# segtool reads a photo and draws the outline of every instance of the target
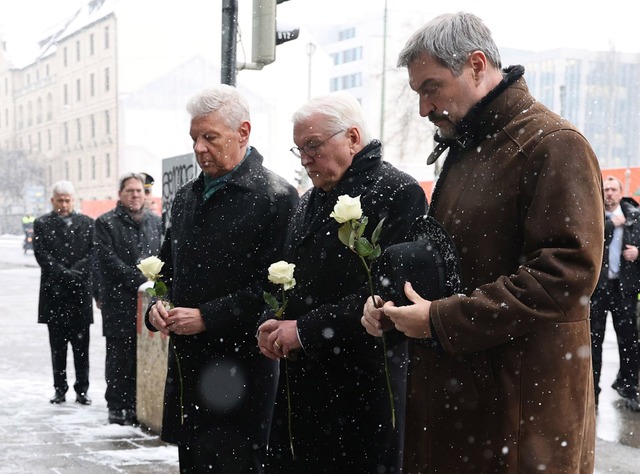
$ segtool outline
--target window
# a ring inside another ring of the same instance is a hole
[[[68,105],[68,86],[69,85],[65,84],[63,86],[63,105]]]
[[[81,79],[77,79],[76,82],[77,100],[78,101],[82,100],[81,99]]]
[[[50,70],[49,65],[48,63],[45,67],[45,73],[46,77],[49,77],[50,73]]]
[[[105,160],[105,177],[109,178],[111,175],[111,165],[110,154],[108,153],[106,153]]]
[[[18,128],[19,130],[23,128],[24,126],[24,112],[23,107],[21,104],[18,109]]]
[[[52,134],[50,129],[48,129],[47,132],[47,149],[50,150],[52,149]]]
[[[42,139],[41,132],[38,132],[37,135],[37,149],[39,152],[42,151]]]
[[[110,134],[111,130],[110,123],[110,114],[108,110],[106,111],[105,112],[105,132],[106,134]]]
[[[355,37],[355,29],[356,28],[352,27],[347,29],[339,31],[338,36],[338,41],[343,41]]]
[[[63,66],[66,67],[67,67],[68,63],[68,52],[67,47],[64,47],[63,50]]]
[[[77,162],[78,180],[79,181],[83,180],[82,179],[82,163],[81,159],[78,159]]]
[[[81,57],[81,46],[80,41],[76,41],[76,58],[78,62],[80,61]]]
[[[95,156],[91,156],[91,179],[94,180],[96,179],[96,161]]]
[[[89,53],[90,55],[94,55],[94,35],[92,32],[89,37]]]
[[[81,119],[77,119],[76,121],[77,131],[77,140],[79,143],[82,139],[82,136]]]
[[[43,105],[42,98],[38,98],[36,104],[36,122],[37,124],[41,124],[43,120]]]
[[[95,138],[95,118],[93,114],[91,114],[90,117],[90,134],[91,138]]]
[[[107,25],[104,30],[104,47],[105,49],[109,49],[110,45],[109,43],[110,39],[109,34],[109,28]]]
[[[52,95],[50,92],[47,96],[47,108],[46,119],[47,121],[51,121],[53,117],[52,113],[53,105]]]
[[[90,95],[91,97],[95,96],[95,75],[96,74],[92,73],[90,75]]]
[[[27,105],[27,126],[30,127],[33,123],[33,110],[32,103],[30,100]]]
[[[65,179],[68,180],[69,180],[69,165],[68,161],[65,161]]]
[[[109,68],[105,68],[105,91],[109,91],[110,89],[110,72]]]
[[[68,124],[66,121],[63,125],[64,144],[67,145],[69,144],[69,137],[68,128]]]

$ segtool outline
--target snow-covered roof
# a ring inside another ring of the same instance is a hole
[[[48,29],[43,38],[39,43],[40,49],[38,54],[38,58],[42,58],[55,51],[56,45],[61,41],[75,34],[88,26],[93,24],[114,12],[114,0],[89,0],[66,19]]]

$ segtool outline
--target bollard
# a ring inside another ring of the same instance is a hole
[[[145,290],[150,284],[145,282],[138,291],[137,328],[137,415],[138,421],[156,435],[160,433],[162,425],[163,399],[167,368],[167,359],[169,338],[159,332],[149,331],[144,322],[145,313],[149,303],[150,299]]]

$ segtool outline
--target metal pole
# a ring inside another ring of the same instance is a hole
[[[221,47],[221,83],[230,85],[235,87],[236,83],[236,46],[237,28],[238,6],[237,0],[223,0],[222,9],[222,24]]]
[[[381,98],[380,121],[380,127],[379,138],[384,144],[384,133],[385,111],[385,103],[386,81],[386,55],[387,45],[387,31],[388,15],[387,0],[385,0],[384,15],[383,40],[382,63],[381,90]]]
[[[312,57],[316,49],[316,45],[310,41],[307,45],[308,63],[308,76],[307,99],[311,99],[312,70]]]

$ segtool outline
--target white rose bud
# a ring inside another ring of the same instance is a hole
[[[269,275],[268,278],[272,283],[284,285],[284,290],[288,290],[294,287],[296,282],[293,276],[294,272],[295,264],[291,264],[285,261],[279,261],[269,266],[268,271]]]
[[[164,264],[158,257],[152,256],[139,261],[141,262],[137,266],[137,267],[149,281],[154,281],[157,279]]]
[[[337,222],[341,224],[351,220],[356,220],[362,218],[362,210],[360,200],[360,196],[353,198],[348,195],[343,195],[338,197],[338,200],[330,217],[333,217]]]

